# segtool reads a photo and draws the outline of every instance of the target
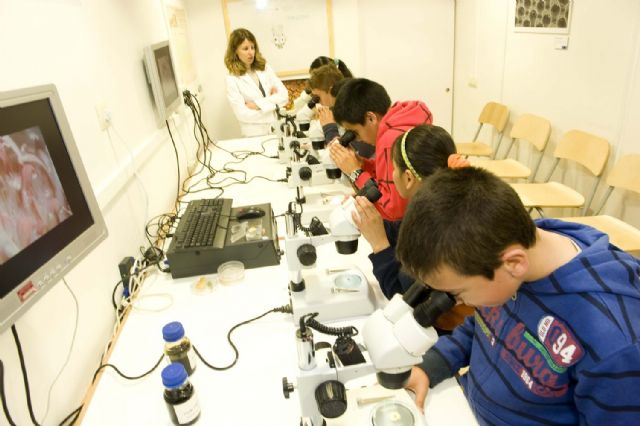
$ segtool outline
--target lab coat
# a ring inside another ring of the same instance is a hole
[[[247,74],[240,76],[228,75],[226,80],[227,96],[233,111],[240,125],[242,135],[246,137],[263,135],[271,133],[271,125],[276,121],[275,106],[284,107],[288,100],[288,91],[270,66],[267,64],[264,71],[255,71],[267,96],[265,98],[252,77]],[[245,105],[245,101],[253,101],[261,110],[252,110]],[[275,94],[269,95],[274,87],[278,90]]]

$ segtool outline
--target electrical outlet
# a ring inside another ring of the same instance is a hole
[[[107,107],[105,102],[99,102],[95,108],[97,117],[100,130],[104,131],[111,126],[111,113]]]

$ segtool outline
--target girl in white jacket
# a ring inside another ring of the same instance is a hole
[[[275,111],[277,106],[282,107],[288,102],[288,93],[285,87],[261,54],[255,37],[249,30],[241,28],[235,30],[231,33],[224,61],[229,73],[226,79],[227,96],[233,111],[240,124],[242,136],[248,137],[270,134],[272,125],[276,119]]]

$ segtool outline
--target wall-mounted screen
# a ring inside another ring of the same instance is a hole
[[[173,59],[172,59],[170,46],[168,41],[164,41],[145,48],[143,61],[148,83],[154,100],[158,123],[163,124],[180,105],[182,100],[178,86]]]
[[[0,331],[13,324],[24,311],[62,278],[64,274],[92,250],[108,233],[78,153],[55,86],[50,85],[0,93]]]

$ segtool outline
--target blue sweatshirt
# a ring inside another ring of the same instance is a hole
[[[386,298],[391,299],[397,293],[403,294],[411,286],[414,281],[410,276],[401,272],[401,265],[395,256],[395,248],[397,241],[401,221],[390,221],[384,220],[383,223],[390,246],[380,252],[370,254],[369,257],[373,267],[373,273],[379,283],[381,289]]]
[[[640,261],[611,245],[607,235],[587,226],[545,218],[536,223],[539,228],[558,233],[573,239],[583,250],[576,257],[546,277],[537,281],[523,283],[513,299],[499,307],[480,308],[449,336],[441,338],[426,354],[420,367],[426,371],[433,386],[468,364],[469,372],[460,379],[467,398],[478,421],[482,424],[510,425],[569,424],[594,425],[635,425],[640,424],[640,275]]]

